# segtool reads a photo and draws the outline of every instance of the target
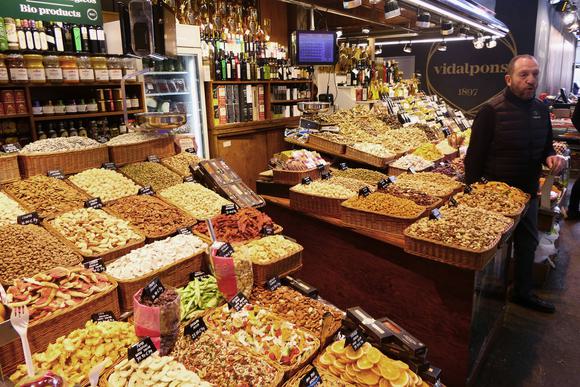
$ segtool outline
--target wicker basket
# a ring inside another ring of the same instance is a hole
[[[341,203],[347,199],[339,199],[310,195],[294,191],[291,187],[290,192],[290,207],[295,210],[307,213],[337,218],[341,218]]]
[[[273,169],[273,178],[275,183],[283,184],[288,185],[293,185],[300,184],[303,178],[309,177],[313,180],[316,180],[320,178],[321,172],[317,169],[312,169],[305,171],[291,171],[287,170]]]
[[[44,221],[43,226],[52,234],[60,240],[72,250],[84,257],[84,261],[88,261],[100,258],[106,263],[114,259],[122,256],[137,248],[142,247],[145,243],[145,239],[137,229],[132,228],[134,232],[142,237],[138,240],[133,241],[122,247],[119,247],[104,253],[94,254],[90,255],[82,253],[77,247],[76,245],[64,237],[60,232],[55,229],[49,221]]]
[[[146,161],[148,156],[155,155],[160,159],[176,155],[173,139],[173,137],[162,137],[138,143],[117,145],[109,145],[108,149],[110,160],[118,165],[123,165],[131,163]]]
[[[283,277],[299,271],[302,267],[302,257],[303,247],[301,246],[299,251],[295,253],[287,255],[274,262],[263,264],[252,263],[252,267],[254,278],[254,284],[261,285],[265,284],[269,280],[276,276]]]
[[[356,161],[363,163],[380,168],[384,168],[387,167],[388,163],[392,161],[397,158],[397,154],[390,157],[381,157],[370,154],[359,150],[347,145],[345,154],[350,158]]]
[[[61,169],[65,175],[81,172],[87,169],[96,168],[100,168],[102,164],[109,161],[109,156],[107,148],[104,144],[97,147],[64,152],[46,153],[36,153],[26,154],[20,153],[18,156],[21,174],[23,178],[47,173],[47,171]]]
[[[346,145],[334,142],[323,137],[315,135],[309,135],[307,143],[313,145],[313,146],[321,149],[321,150],[336,154],[344,154],[346,151]]]
[[[180,287],[186,285],[189,281],[189,274],[193,272],[201,270],[205,253],[202,252],[197,254],[184,258],[172,264],[151,272],[146,275],[130,280],[118,279],[109,274],[107,275],[113,279],[118,283],[119,305],[122,313],[132,311],[133,305],[133,295],[142,288],[155,277],[159,277],[163,284],[174,287]]]
[[[407,169],[403,169],[392,166],[392,162],[388,167],[388,174],[391,176],[397,176],[407,172]],[[416,170],[416,172],[422,172],[427,171],[431,168],[433,168],[430,166],[420,170]]]
[[[59,337],[67,334],[76,329],[81,328],[85,325],[85,322],[91,319],[91,315],[100,311],[112,311],[117,317],[120,315],[119,302],[116,290],[118,284],[112,279],[112,285],[109,290],[105,291],[94,296],[89,297],[86,301],[71,308],[62,309],[47,317],[30,323],[28,329],[28,336],[31,352],[35,353],[44,351],[50,343],[54,342]],[[18,339],[0,347],[0,365],[5,375],[9,375],[13,373],[18,365],[24,363],[21,341]]]
[[[20,180],[20,174],[17,154],[9,154],[4,156],[0,156],[0,183],[8,183]]]
[[[355,385],[346,382],[330,373],[326,372],[323,368],[317,368],[318,374],[320,375],[324,385],[332,386],[349,387],[355,387]],[[313,365],[307,365],[298,372],[288,380],[284,383],[282,387],[301,387],[301,380],[313,369]]]
[[[426,214],[425,210],[418,216],[410,218],[403,218],[391,216],[371,211],[367,211],[353,208],[349,206],[347,202],[343,202],[341,206],[341,218],[344,223],[350,226],[394,234],[402,234],[407,227]]]
[[[210,236],[208,234],[204,234],[194,230],[193,234],[197,236],[210,245],[213,243]],[[261,234],[260,236],[240,242],[230,242],[230,243],[233,247],[245,244],[254,240],[257,240],[262,238]],[[282,233],[284,229],[283,228],[283,227],[275,223],[273,225],[273,235],[278,235]]]

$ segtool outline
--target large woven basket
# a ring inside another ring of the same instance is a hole
[[[345,199],[339,199],[310,195],[294,191],[291,187],[290,192],[290,207],[296,210],[307,213],[337,218],[341,218],[341,204]]]
[[[18,160],[22,177],[28,177],[46,173],[51,170],[61,169],[65,175],[76,173],[93,168],[100,168],[102,164],[109,161],[109,156],[107,148],[104,144],[96,147],[78,150],[64,152],[44,153],[18,153]]]
[[[213,243],[210,236],[208,234],[204,234],[195,230],[194,229],[193,234],[197,236],[210,245]],[[254,240],[262,239],[262,235],[257,236],[257,237],[243,241],[239,242],[235,242],[223,241],[221,242],[229,242],[233,247],[245,244]],[[283,228],[283,227],[275,223],[273,225],[273,230],[272,234],[274,235],[278,235],[282,233],[284,229]]]
[[[399,175],[407,172],[407,169],[403,169],[392,166],[392,163],[388,165],[388,174],[391,176],[397,176]],[[418,170],[415,171],[417,172],[422,172],[427,171],[433,167],[426,167],[426,168]]]
[[[275,276],[282,277],[292,274],[298,271],[302,268],[302,258],[303,246],[295,253],[287,255],[277,260],[277,261],[266,264],[262,264],[252,263],[252,267],[254,278],[254,283],[258,285],[262,285]]]
[[[380,168],[386,168],[389,162],[390,162],[397,158],[397,155],[393,155],[392,157],[381,157],[367,153],[349,146],[347,145],[345,155],[354,160],[363,163]]]
[[[136,292],[141,289],[154,278],[158,277],[164,285],[175,287],[180,287],[186,285],[189,281],[189,274],[201,270],[205,253],[202,252],[197,254],[189,256],[157,270],[153,271],[146,275],[134,279],[128,280],[118,279],[107,273],[109,277],[113,278],[118,284],[118,291],[120,308],[122,313],[132,311],[133,305],[133,297]]]
[[[149,155],[156,155],[159,159],[169,157],[175,155],[175,150],[173,138],[168,136],[169,137],[162,137],[138,143],[117,145],[108,145],[109,159],[118,165],[122,165],[132,163],[146,161]]]
[[[307,142],[312,145],[322,150],[330,153],[339,154],[344,154],[346,151],[346,145],[344,144],[337,143],[323,137],[318,136],[314,135],[310,135]]]
[[[82,303],[70,308],[64,308],[45,318],[30,323],[28,329],[28,338],[32,354],[44,351],[50,343],[54,342],[59,337],[67,334],[76,329],[81,328],[85,325],[85,322],[91,319],[91,315],[100,311],[112,311],[117,317],[120,315],[119,302],[116,290],[118,284],[112,279],[112,286],[107,290],[94,296],[88,298]],[[24,357],[20,339],[15,340],[1,347],[0,348],[0,365],[4,374],[9,375],[15,371],[18,365],[24,363]]]
[[[17,154],[7,154],[9,155],[0,156],[0,183],[8,183],[20,180],[20,173]]]
[[[343,202],[341,206],[341,220],[346,224],[350,226],[383,232],[397,234],[401,235],[406,228],[420,218],[425,215],[426,211],[423,211],[420,216],[404,218],[391,216],[372,211],[367,211],[350,207],[347,202]]]
[[[275,183],[283,184],[288,185],[293,185],[300,184],[303,178],[309,177],[313,180],[320,179],[321,172],[317,168],[304,171],[295,171],[275,169],[273,171],[273,178]]]

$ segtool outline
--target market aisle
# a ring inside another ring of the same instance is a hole
[[[580,292],[580,222],[562,222],[559,262],[557,271],[552,273],[544,289],[538,293],[556,304],[557,312],[553,315],[545,315],[527,310],[509,303],[504,325],[475,385],[479,387],[487,386],[502,387],[536,387],[556,386],[561,387],[576,386],[580,385],[580,375],[577,368],[580,363]]]

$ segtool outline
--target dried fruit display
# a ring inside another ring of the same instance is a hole
[[[420,172],[415,174],[410,173],[399,175],[395,184],[402,188],[408,188],[417,190],[429,195],[440,197],[445,197],[450,195],[455,191],[461,188],[462,184],[447,176],[438,173],[428,172]]]
[[[159,192],[160,196],[181,209],[198,219],[205,219],[213,217],[220,214],[222,206],[232,204],[230,201],[223,198],[215,192],[208,189],[197,183],[188,182],[173,186]]]
[[[338,199],[347,199],[357,194],[357,192],[346,188],[342,185],[334,184],[326,180],[318,180],[308,184],[300,184],[293,187],[290,189],[296,192],[305,194],[310,195]]]
[[[252,355],[244,350],[228,338],[222,336],[216,332],[208,330],[194,341],[180,333],[172,354],[178,361],[184,364],[186,368],[195,372],[203,379],[217,386],[258,386],[262,387],[271,386],[281,382],[281,371],[276,368],[265,360]]]
[[[121,171],[138,184],[142,186],[151,186],[155,192],[160,191],[166,188],[180,184],[183,180],[180,176],[159,163],[151,162],[138,162],[140,163],[129,164],[122,167]]]
[[[443,157],[443,153],[438,149],[436,145],[428,142],[422,144],[413,151],[413,155],[418,156],[428,161],[435,161],[440,159]]]
[[[184,287],[176,290],[180,294],[181,310],[181,321],[188,321],[208,309],[216,307],[225,301],[223,296],[219,290],[215,276],[207,275],[207,276],[195,278]]]
[[[294,171],[305,171],[317,168],[320,165],[326,165],[327,163],[318,152],[301,149],[302,150],[290,150],[275,154],[269,163],[269,166],[274,169]]]
[[[190,167],[196,167],[202,159],[198,156],[194,154],[187,152],[182,152],[175,155],[161,160],[162,164],[167,166],[176,172],[183,177],[188,176],[192,174]]]
[[[433,166],[432,162],[423,158],[423,157],[413,154],[408,154],[398,159],[390,164],[392,167],[405,170],[412,168],[416,171],[422,171]]]
[[[358,196],[350,198],[343,203],[344,207],[352,208],[364,211],[373,212],[393,217],[410,219],[408,218],[416,218],[425,212],[426,208],[418,205],[414,202],[412,200],[394,196],[386,193],[374,192],[367,196]]]
[[[434,196],[428,195],[416,190],[407,188],[402,188],[396,185],[390,184],[386,188],[378,190],[378,192],[385,193],[395,196],[411,200],[420,206],[430,207],[442,201],[440,198]]]
[[[332,172],[334,177],[342,177],[349,178],[361,181],[371,186],[376,185],[378,181],[382,179],[386,179],[387,175],[377,171],[367,169],[359,168],[350,168],[343,170],[336,170]]]
[[[233,255],[234,259],[245,259],[250,261],[255,264],[268,264],[278,261],[283,258],[299,252],[302,250],[302,246],[280,235],[276,235],[272,236],[268,236],[236,247],[235,251]]]
[[[99,198],[104,202],[109,201],[136,194],[141,187],[137,185],[130,179],[115,171],[99,168],[90,169],[69,177],[71,182],[92,197]]]
[[[516,188],[500,182],[490,182],[485,184],[478,183],[471,185],[472,189],[470,193],[460,193],[454,196],[455,200],[459,203],[471,207],[479,208],[495,212],[507,216],[517,216],[523,211],[524,207],[528,200],[528,196],[520,190]]]
[[[273,228],[274,224],[271,218],[266,214],[254,208],[242,208],[237,213],[232,215],[221,214],[211,219],[217,241],[232,243],[249,241],[260,237],[264,227]],[[203,235],[209,238],[210,236],[206,222],[200,222],[193,227],[194,231]]]
[[[362,347],[356,351],[350,346],[346,347],[344,340],[340,340],[327,347],[315,361],[313,365],[337,377],[346,382],[359,386],[363,385],[382,386],[389,386],[428,387],[427,383],[423,381],[420,377],[410,370],[408,365],[403,362],[391,359],[385,355],[379,350],[366,343]]]
[[[26,211],[15,201],[2,192],[0,192],[0,226],[11,224],[15,224],[17,221],[17,217],[24,214]]]
[[[43,352],[34,354],[32,357],[36,368],[42,370],[50,370],[64,378],[69,385],[88,383],[87,376],[91,368],[106,360],[105,366],[110,366],[121,357],[127,355],[127,348],[139,340],[134,333],[135,329],[131,323],[112,321],[95,323],[89,320],[83,328],[77,329],[65,336],[60,337]],[[21,364],[15,373],[9,377],[15,383],[27,375],[26,366]]]
[[[75,306],[85,301],[92,296],[109,290],[113,285],[106,276],[81,267],[66,268],[62,267],[56,267],[48,271],[37,274],[29,278],[16,279],[6,292],[11,300],[8,304],[10,307],[27,306],[31,321],[43,318],[61,309]]]
[[[457,149],[451,146],[447,140],[446,140],[439,142],[436,146],[436,147],[442,154],[446,155],[450,155],[458,151]]]

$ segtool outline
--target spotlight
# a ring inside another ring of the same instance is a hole
[[[431,17],[430,13],[425,11],[421,11],[418,15],[417,17],[416,26],[419,28],[427,28],[431,27]]]
[[[481,39],[477,39],[473,40],[474,49],[482,49],[485,45],[484,41]]]
[[[567,25],[569,25],[573,23],[576,19],[576,17],[575,12],[571,11],[570,11],[566,13],[563,18],[563,22]]]
[[[352,9],[360,6],[362,2],[361,0],[343,0],[343,8],[346,9]]]
[[[447,50],[447,46],[445,42],[440,42],[437,48],[438,51],[442,52],[446,52]]]
[[[385,0],[384,9],[384,13],[385,19],[390,19],[401,15],[401,11],[397,0]]]
[[[337,29],[336,32],[337,39],[338,38],[340,38],[342,36],[343,32],[341,29]]]
[[[496,37],[492,37],[491,39],[486,42],[486,47],[492,49],[490,48],[495,48],[497,46],[497,42]]]
[[[382,54],[382,50],[380,47],[375,50],[375,55],[380,55]]]
[[[465,26],[461,26],[459,30],[459,36],[464,38],[468,36],[470,34],[470,30],[469,27]]]
[[[454,27],[452,21],[442,21],[441,24],[441,35],[447,36],[453,34],[454,30]]]
[[[406,53],[412,53],[412,47],[410,43],[406,43],[403,49],[403,51]]]
[[[361,31],[364,34],[369,34],[371,30],[369,27],[363,27]]]

